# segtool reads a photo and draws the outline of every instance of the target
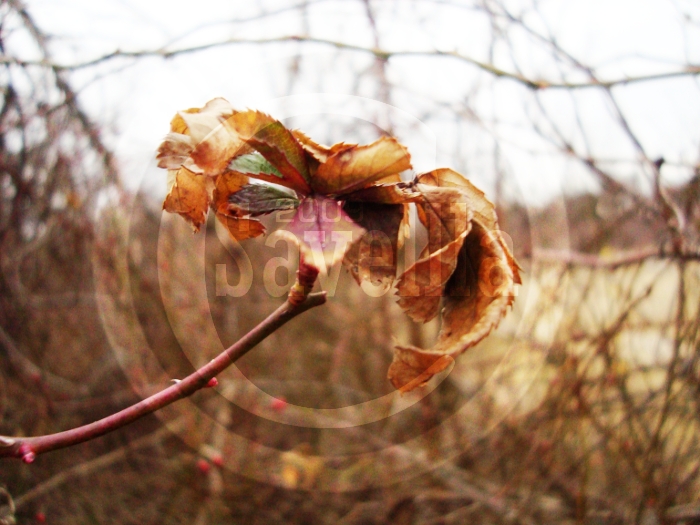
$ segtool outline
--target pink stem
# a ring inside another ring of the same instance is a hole
[[[49,435],[23,438],[15,438],[0,436],[0,457],[18,457],[29,463],[40,453],[67,447],[93,439],[126,425],[148,414],[152,413],[205,387],[214,376],[220,373],[288,321],[309,309],[325,303],[326,293],[309,294],[304,301],[296,305],[287,301],[274,312],[242,338],[211,361],[182,380],[171,386],[123,410],[95,422],[69,430]]]

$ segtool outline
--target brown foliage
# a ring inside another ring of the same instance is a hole
[[[370,272],[358,270],[377,263],[385,270],[377,280],[389,287],[395,276],[399,236],[409,203],[416,203],[420,220],[428,231],[428,243],[419,260],[398,278],[399,305],[417,322],[427,322],[437,315],[444,297],[444,322],[436,346],[428,351],[406,346],[397,348],[388,375],[393,385],[404,393],[422,385],[453,362],[455,357],[481,341],[496,327],[515,297],[515,284],[520,284],[519,269],[498,229],[494,205],[464,177],[449,169],[434,170],[404,184],[395,176],[411,167],[408,150],[394,139],[384,137],[366,146],[341,143],[328,147],[316,143],[304,134],[287,130],[278,120],[257,111],[236,112],[222,99],[214,99],[201,109],[182,112],[171,122],[171,131],[158,149],[159,166],[179,170],[163,206],[166,211],[178,213],[199,229],[210,206],[217,211],[217,218],[222,219],[222,209],[233,210],[234,219],[226,213],[225,225],[236,241],[256,235],[243,233],[239,221],[247,221],[246,213],[251,216],[298,207],[287,230],[294,234],[307,262],[328,267],[343,258],[357,280],[372,279]],[[250,155],[261,155],[268,164],[258,162],[261,170],[245,172],[248,177],[273,180],[295,191],[293,195],[246,182],[246,177],[233,170]],[[381,255],[370,256],[374,235],[380,235]],[[336,249],[336,234],[350,237],[343,250]],[[181,149],[190,137],[191,156],[185,157]],[[240,154],[243,143],[258,153]],[[217,188],[209,199],[208,182]],[[205,129],[191,132],[189,127],[195,124]],[[235,184],[231,185],[231,173],[236,174]]]

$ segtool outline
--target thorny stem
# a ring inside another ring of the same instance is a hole
[[[62,432],[42,436],[19,438],[0,436],[0,458],[7,457],[21,458],[28,463],[32,461],[36,455],[53,450],[64,448],[93,439],[115,430],[190,395],[207,386],[209,381],[294,317],[314,307],[322,305],[326,302],[326,292],[307,294],[305,299],[297,304],[287,301],[243,337],[208,363],[179,382],[121,411],[89,424]]]

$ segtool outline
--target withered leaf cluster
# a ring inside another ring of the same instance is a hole
[[[157,151],[158,166],[168,170],[169,191],[162,208],[181,215],[198,231],[211,209],[233,238],[239,241],[265,234],[265,228],[256,217],[280,210],[296,209],[290,223],[285,226],[288,236],[297,242],[307,263],[330,266],[341,259],[359,284],[365,281],[384,289],[396,285],[399,304],[415,322],[427,322],[442,312],[442,325],[436,344],[429,349],[398,345],[388,375],[394,386],[405,392],[425,384],[432,376],[448,367],[455,357],[485,338],[504,316],[515,295],[515,285],[520,283],[518,267],[499,230],[493,204],[461,174],[445,168],[418,175],[411,182],[401,182],[400,173],[412,168],[408,150],[393,138],[383,137],[368,145],[339,143],[329,147],[317,143],[299,130],[290,130],[273,117],[254,110],[236,111],[225,99],[217,98],[200,107],[179,112],[171,121],[171,130]],[[421,224],[427,229],[428,242],[416,262],[397,278],[397,254],[408,231],[408,206],[415,204]]]

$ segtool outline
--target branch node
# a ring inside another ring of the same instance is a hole
[[[297,306],[303,302],[312,290],[319,273],[319,268],[314,265],[307,262],[307,257],[302,253],[298,270],[297,271],[297,280],[290,290],[288,298],[289,303],[293,306]]]
[[[24,443],[20,446],[18,450],[18,454],[21,458],[21,459],[25,464],[29,464],[33,463],[36,458],[36,454],[29,444]]]

